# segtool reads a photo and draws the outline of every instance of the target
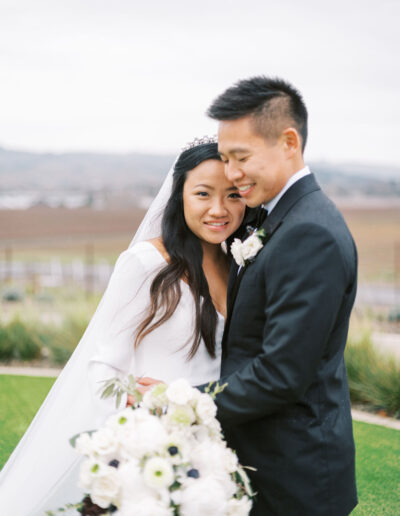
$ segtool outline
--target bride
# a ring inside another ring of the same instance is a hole
[[[226,295],[230,257],[222,251],[221,243],[230,240],[242,223],[245,207],[236,189],[225,177],[223,164],[220,160],[215,139],[205,138],[193,142],[179,156],[136,234],[130,247],[120,255],[104,296],[81,341],[51,390],[27,431],[0,474],[0,513],[9,516],[40,516],[69,502],[79,502],[83,494],[77,487],[80,458],[68,443],[69,439],[79,432],[96,428],[115,410],[115,401],[100,399],[101,382],[117,375],[151,376],[167,382],[180,377],[186,378],[193,386],[219,379],[222,332],[226,313]]]

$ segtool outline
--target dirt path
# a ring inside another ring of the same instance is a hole
[[[61,369],[51,368],[27,367],[22,367],[0,366],[0,375],[15,375],[45,377],[57,377],[61,371]]]
[[[18,367],[0,366],[0,375],[20,375],[44,377],[57,377],[62,369],[48,368]],[[352,409],[352,414],[353,420],[383,426],[394,429],[400,430],[400,420],[394,419],[395,418],[384,417],[374,414],[356,409]]]

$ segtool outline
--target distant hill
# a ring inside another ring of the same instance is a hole
[[[0,207],[8,207],[7,202],[11,197],[29,193],[28,205],[43,204],[69,206],[68,201],[71,207],[114,202],[129,204],[133,199],[146,201],[153,197],[174,160],[175,156],[139,153],[119,154],[83,153],[37,153],[16,151],[0,148]],[[373,167],[369,165],[352,165],[317,162],[310,164],[322,187],[328,194],[336,198],[367,197],[400,198],[400,167]],[[64,199],[68,192],[69,201]],[[71,201],[72,193],[75,197]]]
[[[36,153],[13,151],[0,148],[0,189],[22,188],[27,189],[35,188],[56,189],[64,188],[79,189],[96,189],[105,187],[118,190],[135,186],[139,183],[145,183],[151,186],[159,185],[163,177],[168,171],[174,160],[174,156],[164,155],[133,153],[129,154],[70,153],[59,154],[47,153]]]

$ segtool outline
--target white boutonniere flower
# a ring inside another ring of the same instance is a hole
[[[242,267],[253,260],[259,252],[264,246],[264,240],[266,236],[264,229],[262,229],[257,231],[252,234],[242,242],[240,239],[235,238],[231,245],[231,251],[234,258],[237,264]]]

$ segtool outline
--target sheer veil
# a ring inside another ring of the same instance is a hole
[[[107,289],[82,338],[68,362],[59,376],[25,434],[0,473],[0,513],[10,516],[41,516],[48,510],[54,510],[68,502],[78,502],[82,494],[76,486],[79,470],[80,457],[69,444],[69,439],[77,433],[97,428],[110,412],[110,404],[101,408],[101,404],[94,405],[92,391],[88,380],[87,367],[99,336],[99,322],[102,315],[102,306],[107,295]],[[145,216],[130,245],[159,236],[161,232],[161,222],[163,211],[171,192],[173,165],[161,188]]]

